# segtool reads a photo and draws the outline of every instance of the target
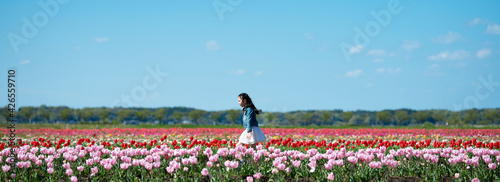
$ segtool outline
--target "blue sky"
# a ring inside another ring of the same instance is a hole
[[[407,108],[414,109],[440,109],[459,110],[471,108],[500,108],[500,75],[499,71],[500,17],[498,1],[307,1],[231,1],[219,0],[198,2],[186,1],[71,1],[42,0],[38,1],[1,1],[0,6],[0,52],[4,81],[0,87],[2,95],[7,96],[7,69],[16,68],[18,106],[63,105],[76,108],[89,107],[161,107],[184,106],[212,111],[238,108],[237,95],[242,92],[249,93],[258,108],[268,111],[286,111],[319,109],[374,110]],[[7,99],[2,99],[2,105],[8,105]]]

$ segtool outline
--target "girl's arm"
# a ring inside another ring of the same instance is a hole
[[[247,108],[245,111],[245,115],[244,120],[246,117],[246,121],[244,121],[245,128],[248,133],[250,133],[252,130],[250,123],[250,120],[251,122],[253,116],[252,113],[254,112],[252,108]]]

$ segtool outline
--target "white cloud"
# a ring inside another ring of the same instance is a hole
[[[384,62],[384,59],[374,59],[373,62],[376,63],[380,63]]]
[[[352,71],[346,73],[345,76],[346,77],[357,78],[362,72],[362,70],[360,69]]]
[[[206,45],[206,49],[209,50],[218,50],[220,49],[220,45],[215,41],[213,40],[211,40],[207,42]]]
[[[479,24],[484,24],[488,23],[488,21],[483,19],[477,18],[477,17],[475,18],[469,22],[469,25],[472,26]]]
[[[476,54],[477,58],[484,58],[490,55],[491,53],[491,49],[480,49],[482,50],[478,50]]]
[[[94,41],[98,43],[108,42],[109,40],[109,38],[105,37],[98,37],[94,38]]]
[[[455,64],[452,66],[459,67],[465,67],[468,65],[466,63],[460,62]]]
[[[424,72],[424,76],[440,76],[444,74],[440,71],[441,66],[438,64],[433,64],[426,68],[426,70]]]
[[[429,56],[429,60],[452,60],[461,59],[469,56],[470,54],[469,52],[462,50],[458,50],[453,52],[447,51],[443,51],[436,55],[433,55]]]
[[[305,33],[303,34],[306,39],[310,40],[314,39],[314,35],[311,33]]]
[[[375,84],[371,83],[369,83],[365,85],[367,86],[365,87],[369,88],[373,86]]]
[[[475,25],[480,23],[481,19],[479,18],[474,18],[473,20],[469,22],[469,25]]]
[[[367,55],[376,56],[382,56],[386,54],[386,51],[384,50],[371,50],[367,52]]]
[[[318,46],[317,47],[318,52],[319,51],[323,51],[328,49],[329,47],[328,43],[324,43],[322,44]]]
[[[262,75],[263,72],[261,71],[257,71],[255,74],[255,76],[259,76]]]
[[[350,48],[349,53],[353,54],[357,54],[361,52],[363,48],[364,47],[357,45],[359,46],[354,46]]]
[[[415,49],[419,48],[421,46],[419,42],[413,41],[406,41],[406,39],[403,43],[402,47],[407,50],[409,51]]]
[[[235,71],[228,71],[229,75],[230,74],[240,75],[245,74],[246,71],[243,69],[239,69]]]
[[[446,44],[452,43],[456,41],[465,41],[465,40],[460,34],[449,31],[448,34],[443,35],[433,38],[432,37],[432,41],[437,43]]]
[[[500,34],[500,26],[497,24],[491,24],[487,26],[487,28],[486,33],[495,34]]]
[[[30,60],[25,60],[23,61],[22,61],[18,64],[25,65],[30,63]]]
[[[375,71],[378,73],[384,73],[393,74],[401,72],[402,69],[400,67],[396,68],[393,68],[389,67],[387,68],[379,68]]]

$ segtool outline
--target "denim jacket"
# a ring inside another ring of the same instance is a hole
[[[256,119],[256,115],[253,109],[249,107],[248,107],[243,110],[243,123],[244,127],[248,133],[252,131],[252,127],[254,126],[258,127],[258,123]]]

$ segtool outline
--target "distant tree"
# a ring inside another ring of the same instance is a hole
[[[184,117],[184,113],[183,113],[179,111],[174,111],[174,114],[173,112],[172,116],[177,123],[181,121],[180,120]]]
[[[142,122],[146,120],[146,119],[150,117],[151,113],[149,110],[150,109],[142,109],[144,110],[136,111],[133,112],[136,117],[137,117],[140,122]]]
[[[439,110],[438,111],[434,111],[431,115],[433,119],[434,118],[436,121],[437,122],[442,122],[446,119],[448,114],[447,111]]]
[[[272,123],[274,119],[278,118],[277,117],[276,114],[269,112],[270,113],[266,113],[265,116],[265,117],[269,123]]]
[[[472,126],[476,122],[479,116],[477,110],[478,109],[470,109],[468,110],[467,110],[464,116],[464,120],[467,122],[469,122]]]
[[[83,122],[87,122],[93,115],[94,117],[94,113],[93,109],[89,108],[83,108],[81,117],[83,121]]]
[[[354,113],[350,111],[348,112],[342,112],[341,114],[343,122],[345,123],[349,122],[349,121],[354,115]]]
[[[31,123],[31,119],[34,114],[33,108],[31,107],[21,107],[19,110],[19,112],[20,116],[26,120],[28,120],[29,123]]]
[[[395,116],[394,116],[397,122],[397,125],[400,126],[401,126],[401,123],[410,119],[412,118],[409,116],[407,111],[405,110],[399,110],[395,112]]]
[[[231,125],[234,125],[237,118],[239,117],[240,111],[238,111],[236,110],[232,109],[227,111],[227,115],[226,116],[229,121],[230,119]]]
[[[423,124],[425,120],[426,121],[429,117],[429,112],[425,111],[418,111],[412,114],[412,115],[415,120],[420,124]]]
[[[332,118],[333,114],[332,112],[326,111],[321,111],[321,118],[324,124],[327,124],[328,120],[330,120]]]
[[[217,111],[216,112],[212,112],[210,116],[212,120],[213,120],[215,125],[219,124],[218,123],[218,121],[222,115],[222,113]]]
[[[73,111],[75,116],[76,120],[80,120],[84,119],[81,117],[85,114],[84,113],[83,109],[76,109]]]
[[[103,109],[99,111],[98,112],[99,121],[102,121],[103,123],[107,123],[107,122],[109,115],[109,110],[107,109]]]
[[[452,112],[448,118],[447,117],[446,122],[450,124],[450,125],[454,125],[458,126],[464,123],[463,122],[461,115],[459,114],[461,113],[456,112]]]
[[[131,115],[131,113],[129,109],[119,109],[117,112],[117,121],[119,122],[123,122],[125,119],[130,117]]]
[[[2,114],[6,119],[10,117],[10,112],[8,106],[4,106],[1,110]]]
[[[289,121],[289,124],[292,125],[297,125],[296,120],[297,122],[297,118],[298,119],[296,115],[291,113],[286,113],[285,116],[284,116],[287,121]]]
[[[494,109],[489,109],[485,111],[484,118],[489,121],[493,124],[494,123],[500,119],[500,113]]]
[[[383,125],[390,122],[392,117],[391,118],[391,113],[387,111],[379,111],[381,112],[377,112],[376,116],[377,120],[382,124],[380,125]]]
[[[161,124],[164,117],[165,117],[166,111],[164,108],[160,108],[156,110],[153,114],[154,116],[159,122]]]
[[[42,119],[44,119],[46,124],[48,124],[51,113],[50,112],[47,108],[43,107],[40,107],[40,108],[37,113]]]
[[[314,113],[305,113],[303,116],[303,118],[305,122],[306,125],[309,126],[311,125],[313,116],[314,116]]]
[[[204,112],[204,111],[197,109],[194,110],[188,113],[188,117],[192,119],[193,119],[194,124],[198,124],[198,120],[203,116]]]
[[[62,110],[59,114],[60,118],[63,119],[63,120],[66,124],[70,118],[71,118],[73,113],[73,109],[70,109],[69,108]]]

